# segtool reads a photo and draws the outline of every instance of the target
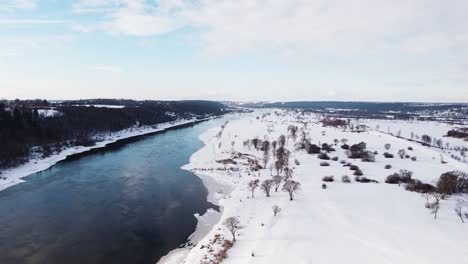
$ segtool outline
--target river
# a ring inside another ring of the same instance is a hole
[[[144,137],[124,143],[120,142],[111,147],[69,159],[59,163],[46,170],[27,177],[27,181],[0,192],[0,264],[58,264],[131,263],[154,264],[161,257],[184,242],[195,229],[197,221],[193,214],[198,213],[203,214],[209,208],[217,208],[206,200],[207,192],[200,179],[190,172],[179,168],[189,162],[190,156],[204,144],[197,137],[209,128],[222,124],[227,117],[216,119]]]

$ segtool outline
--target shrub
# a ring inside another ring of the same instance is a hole
[[[385,164],[385,169],[391,169],[392,167],[392,165],[388,164],[386,166]]]
[[[416,161],[418,159],[416,158],[418,157],[415,156],[411,157],[412,162],[413,161]]]
[[[340,163],[341,164],[346,164],[346,161],[345,160],[341,160]]]
[[[405,188],[406,190],[420,193],[430,193],[435,191],[436,190],[435,186],[431,185],[432,184],[423,183],[419,180],[416,179],[411,182],[407,184],[406,184]]]
[[[322,146],[322,150],[329,152],[335,151],[335,150],[332,146],[327,144],[328,143],[323,143]]]
[[[363,172],[362,171],[358,169],[359,170],[356,170],[353,174],[353,175],[358,176],[362,176],[363,174]]]
[[[331,165],[327,162],[322,162],[321,161],[320,166],[329,166]]]
[[[334,176],[324,176],[322,179],[322,181],[327,182],[334,182]]]
[[[349,167],[353,165],[349,162],[347,162],[347,163],[342,166],[345,167]]]
[[[386,152],[383,154],[385,158],[394,158],[394,155],[390,153]]]
[[[366,157],[369,155],[366,150],[365,152],[366,147],[366,143],[364,142],[360,142],[362,143],[356,144],[351,146],[348,155],[348,157],[352,159],[361,159]]]
[[[326,184],[322,184],[322,189],[327,189],[327,185]]]
[[[317,157],[320,159],[325,160],[330,160],[330,158],[327,153],[325,153],[321,152]]]
[[[356,176],[355,179],[356,182],[363,183],[378,183],[378,181],[364,177]]]
[[[412,183],[413,183],[414,179],[413,181],[412,176],[413,172],[408,170],[401,170],[397,173],[395,173],[391,175],[387,176],[385,182],[389,184]]]
[[[346,144],[344,144],[340,147],[345,150],[349,150],[350,148],[350,146]]]
[[[365,162],[375,162],[375,156],[373,152],[367,151],[365,152],[363,152],[361,156],[361,160]]]
[[[385,183],[392,184],[399,184],[400,182],[400,175],[397,173],[395,173],[390,175],[385,179]]]
[[[408,150],[413,151],[413,147],[409,146],[411,147],[408,147]]]
[[[407,154],[403,157],[407,159],[410,158],[410,155]]]
[[[332,160],[334,161],[338,161],[339,158],[337,157],[333,157]]]
[[[349,168],[350,166],[350,170],[355,171],[359,170],[359,167],[356,165],[350,165]]]
[[[459,193],[468,193],[468,174],[458,171],[450,171],[452,172],[447,172],[442,174],[438,180],[436,185],[439,192],[449,195]]]
[[[405,150],[404,149],[400,149],[398,152],[398,155],[402,160],[406,154]]]
[[[314,144],[309,144],[311,143],[307,144],[306,144],[305,148],[309,155],[310,154],[317,154],[321,152],[321,148]]]
[[[349,176],[345,175],[343,177],[342,175],[341,181],[344,183],[351,183],[351,180]]]

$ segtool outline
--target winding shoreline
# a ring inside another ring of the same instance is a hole
[[[98,142],[93,146],[87,147],[79,146],[65,149],[58,153],[43,159],[32,159],[25,163],[13,168],[1,171],[0,178],[0,192],[6,189],[26,181],[25,178],[33,174],[46,170],[55,165],[61,162],[73,160],[105,150],[121,146],[141,139],[141,138],[168,131],[174,129],[182,128],[202,122],[217,118],[217,116],[199,119],[189,119],[163,123],[158,124],[156,128],[150,127],[146,127],[137,129],[131,128],[112,133],[103,140]]]
[[[203,152],[209,148],[210,139],[214,138],[218,128],[220,127],[216,127],[209,129],[200,135],[199,138],[204,144],[200,149],[193,153],[188,163],[180,168],[191,172],[201,179],[203,184],[207,190],[207,201],[219,207],[219,212],[209,209],[205,214],[201,215],[195,214],[198,222],[195,230],[189,237],[187,241],[190,245],[177,248],[171,251],[160,259],[156,264],[180,264],[185,262],[190,253],[197,245],[201,241],[211,232],[214,227],[220,220],[224,211],[224,207],[221,201],[223,199],[230,195],[235,188],[235,186],[224,183],[207,174],[197,170],[197,161],[204,159]]]

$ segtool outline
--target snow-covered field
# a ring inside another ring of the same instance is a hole
[[[145,126],[126,129],[121,131],[105,135],[97,135],[95,136],[101,140],[91,147],[86,147],[80,146],[66,149],[58,153],[45,158],[33,158],[26,163],[14,168],[2,171],[0,175],[0,191],[25,181],[25,177],[48,168],[60,161],[66,159],[67,156],[79,153],[85,152],[91,149],[103,147],[110,143],[112,143],[122,139],[162,131],[169,128],[203,120],[205,119],[185,119],[177,121],[159,124],[154,127],[145,127]]]
[[[229,249],[222,263],[299,263],[412,263],[468,263],[468,223],[463,224],[454,212],[455,199],[468,200],[466,196],[454,196],[442,201],[437,220],[425,206],[425,200],[419,193],[406,191],[404,186],[386,184],[384,180],[389,175],[402,169],[414,171],[413,177],[427,183],[433,183],[442,173],[455,170],[468,172],[468,164],[452,159],[448,153],[384,133],[372,130],[360,134],[333,127],[322,127],[315,115],[301,116],[308,126],[298,122],[296,114],[275,115],[272,110],[254,112],[227,123],[224,129],[216,127],[200,136],[206,145],[192,156],[189,164],[184,167],[200,176],[210,192],[209,199],[222,206],[222,213],[214,218],[212,210],[205,216],[199,217],[198,238],[193,240],[195,246],[175,250],[159,262],[163,264],[184,263],[190,264],[211,263],[222,253],[224,240],[231,240],[231,235],[222,223],[227,218],[233,216],[238,218],[242,227],[238,232],[237,242]],[[262,165],[263,152],[242,144],[247,140],[257,137],[263,140],[276,141],[280,135],[288,135],[287,128],[290,124],[300,127],[297,139],[288,138],[285,147],[291,151],[289,165],[294,171],[292,179],[302,185],[292,202],[287,193],[279,190],[268,197],[257,187],[254,199],[246,185],[254,179],[265,180],[276,174],[275,170],[269,170],[274,158],[271,154],[266,168],[253,172],[244,158],[233,158],[234,152],[255,156]],[[366,142],[368,150],[377,151],[375,163],[348,159],[339,142],[335,152],[329,153],[330,157],[338,156],[338,161],[329,160],[330,166],[322,167],[317,156],[295,148],[303,129],[313,144],[329,143],[334,145],[334,139],[347,139],[349,145]],[[402,129],[402,137],[413,131],[439,137],[446,127],[441,128],[434,124],[413,123],[411,127],[397,122],[385,121],[380,130],[386,131],[389,126],[394,133],[397,128]],[[379,183],[359,183],[354,180],[353,172],[340,164],[341,159],[359,166],[365,177],[379,181]],[[405,149],[408,154],[417,157],[416,161],[398,158],[398,149]],[[322,176],[335,176],[335,182],[327,183],[327,189],[322,189]],[[467,142],[456,139],[450,139],[451,144],[467,146]],[[272,205],[278,205],[282,210],[277,216],[273,216]],[[351,176],[352,182],[348,184],[340,182],[343,175]],[[222,164],[218,161],[232,158],[238,164]],[[394,159],[386,159],[381,154],[387,151],[395,155]],[[383,147],[386,143],[392,144],[388,151]],[[392,165],[391,169],[383,168],[388,164]],[[377,124],[366,124],[373,128]],[[446,164],[441,162],[441,154]],[[201,234],[207,234],[201,240]],[[262,118],[266,112],[271,113]]]

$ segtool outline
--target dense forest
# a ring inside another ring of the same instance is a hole
[[[45,157],[61,150],[65,147],[78,146],[90,146],[95,144],[93,136],[97,134],[114,132],[135,126],[148,126],[173,121],[180,118],[202,117],[220,115],[226,112],[225,105],[216,102],[206,101],[145,101],[101,99],[88,100],[57,102],[49,102],[44,100],[10,101],[0,101],[0,169],[11,167],[26,162],[33,153]],[[93,105],[103,104],[116,107],[98,107]]]

